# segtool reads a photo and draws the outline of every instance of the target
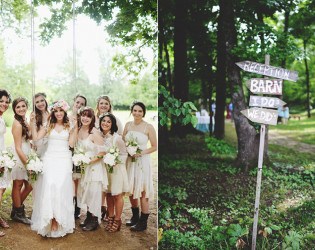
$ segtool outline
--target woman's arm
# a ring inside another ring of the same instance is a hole
[[[100,132],[97,131],[97,129],[93,130],[91,136],[91,141],[98,146],[98,150],[99,150],[98,154],[94,156],[89,164],[93,164],[102,159],[102,157],[106,154],[105,149],[103,138],[100,133]]]
[[[149,154],[156,151],[157,149],[157,139],[156,132],[154,128],[150,123],[148,126],[148,135],[150,143],[151,143],[151,147],[145,150],[141,151],[141,155],[148,154]]]
[[[71,148],[75,148],[74,147],[77,141],[78,137],[78,127],[76,122],[74,128],[70,131],[69,138],[69,145]]]
[[[35,119],[35,115],[33,112],[30,117],[30,121],[31,125],[30,124],[32,134],[32,138],[33,142],[36,142],[43,138],[47,133],[47,131],[45,127],[41,127],[39,131],[37,132],[36,128]]]
[[[12,129],[12,133],[14,141],[15,149],[22,163],[25,164],[27,163],[27,158],[23,151],[22,150],[22,125],[16,120],[13,121]]]
[[[128,131],[127,128],[128,127],[130,122],[127,122],[124,128],[123,134],[122,137],[123,141],[125,141],[125,137]]]

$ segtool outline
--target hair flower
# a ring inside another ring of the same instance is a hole
[[[49,107],[50,111],[55,110],[58,108],[60,108],[64,110],[65,112],[69,110],[70,107],[67,102],[63,100],[60,100],[56,102]]]

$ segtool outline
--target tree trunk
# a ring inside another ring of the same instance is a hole
[[[310,91],[309,80],[309,72],[306,56],[306,47],[307,41],[305,40],[303,40],[304,48],[304,55],[305,69],[306,77],[307,97],[307,108],[308,118],[312,117],[311,116],[310,109],[310,99],[309,95]]]
[[[187,58],[186,32],[186,28],[185,21],[187,17],[187,5],[186,1],[175,0],[175,11],[174,34],[174,76],[175,74],[174,83],[174,97],[184,102],[188,100],[189,87],[188,86]],[[185,127],[178,124],[172,124],[172,133],[179,135],[185,135]]]
[[[218,20],[217,44],[217,61],[216,94],[216,101],[215,124],[215,128],[214,135],[215,133],[215,138],[219,139],[223,139],[225,135],[225,120],[224,116],[226,97],[226,46],[224,33],[228,31],[224,24],[224,20],[231,19],[227,16],[227,12],[225,10],[225,6],[227,1],[221,0],[219,2],[220,10],[220,14]]]
[[[240,167],[246,172],[253,168],[257,167],[258,158],[259,140],[259,135],[256,130],[249,122],[246,117],[239,112],[247,108],[245,102],[244,94],[242,86],[242,82],[239,69],[235,63],[238,61],[237,56],[232,54],[233,47],[237,45],[237,36],[234,18],[233,7],[233,1],[224,1],[223,10],[229,18],[225,19],[225,25],[226,29],[224,33],[225,33],[227,48],[227,74],[231,87],[233,110],[233,114],[235,125],[238,141],[238,155],[235,164]],[[265,156],[267,152],[267,148],[265,146]],[[264,142],[268,144],[268,139]]]
[[[290,11],[292,3],[292,1],[290,1],[289,3],[288,1],[288,6],[286,6],[285,11],[284,29],[284,34],[285,46],[287,43],[288,31],[289,27],[289,23]],[[282,68],[285,68],[286,66],[286,58],[285,56],[282,60],[281,65]],[[285,81],[284,79],[283,82],[283,88],[284,90]],[[283,99],[283,95],[282,96],[281,94],[280,99]]]

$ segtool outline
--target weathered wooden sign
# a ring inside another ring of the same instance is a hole
[[[249,106],[259,107],[276,108],[281,107],[286,104],[286,103],[281,100],[281,99],[273,97],[254,96],[251,95],[250,97]]]
[[[244,110],[243,110],[240,112],[250,120],[254,122],[260,123],[264,124],[275,125],[277,124],[278,112],[277,110],[266,109],[260,108],[252,108]]]
[[[278,95],[282,95],[283,81],[284,80],[278,79],[271,79],[257,78],[253,78],[248,81],[245,84],[250,91],[255,94],[267,94]]]
[[[242,69],[246,71],[255,73],[260,74],[266,76],[274,77],[292,81],[296,82],[298,78],[298,73],[297,71],[293,71],[286,69],[281,68],[268,65],[249,61],[243,61],[241,62],[237,62],[236,64]]]

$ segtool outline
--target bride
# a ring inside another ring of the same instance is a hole
[[[35,142],[41,139],[48,133],[48,147],[42,159],[44,167],[43,172],[38,178],[34,186],[34,201],[31,230],[36,230],[39,235],[50,237],[61,237],[73,232],[75,226],[74,217],[72,178],[72,165],[71,152],[68,146],[73,147],[75,139],[75,134],[73,129],[70,133],[70,126],[66,111],[69,109],[69,105],[64,101],[60,100],[51,105],[51,113],[48,119],[48,127],[42,128],[37,132],[34,125],[32,130],[33,134],[33,139]],[[34,122],[34,116],[31,116],[31,122]]]

